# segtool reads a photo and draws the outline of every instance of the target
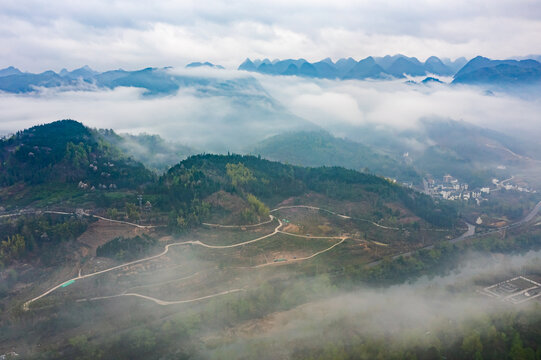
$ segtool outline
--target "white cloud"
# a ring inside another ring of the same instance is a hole
[[[538,115],[541,111],[541,101],[537,99],[524,99],[503,94],[488,97],[479,89],[467,87],[408,85],[401,80],[389,81],[333,81],[281,76],[270,76],[236,71],[201,69],[171,69],[172,74],[201,77],[208,80],[184,87],[175,95],[156,97],[141,96],[141,90],[130,88],[118,88],[114,90],[71,91],[48,89],[37,95],[0,94],[0,133],[12,132],[38,124],[71,117],[93,127],[112,128],[118,131],[136,133],[140,132],[157,133],[169,140],[177,141],[207,151],[238,151],[267,137],[289,130],[312,129],[318,126],[340,136],[347,136],[355,140],[355,134],[366,124],[391,127],[398,130],[414,128],[422,118],[447,118],[465,121],[485,127],[506,132],[515,131],[541,136],[541,126],[538,122]],[[234,80],[226,90],[216,85],[227,80]],[[252,74],[259,82],[250,80]]]
[[[90,2],[76,0],[57,2],[4,0],[0,6],[0,44],[3,50],[0,66],[15,65],[27,70],[38,71],[50,68],[75,67],[88,64],[102,70],[119,67],[132,68],[151,66],[179,65],[198,60],[208,60],[235,68],[246,56],[275,58],[298,57],[316,60],[329,56],[336,58],[347,56],[361,58],[366,56],[402,53],[423,59],[431,55],[450,57],[484,55],[498,58],[541,52],[541,5],[534,0],[502,1],[445,1],[415,0],[406,2],[380,1],[250,1],[111,1],[99,0]]]
[[[387,81],[342,81],[316,80],[293,77],[275,77],[258,75],[258,78],[269,93],[294,113],[337,134],[340,128],[369,124],[386,125],[399,129],[405,129],[417,126],[419,120],[423,118],[447,118],[466,121],[481,126],[503,131],[523,129],[533,133],[541,133],[538,115],[541,111],[541,102],[537,99],[524,99],[504,94],[489,97],[480,89],[472,87],[453,87],[445,85],[435,85],[431,87],[421,85],[413,86],[405,84],[403,80]]]
[[[281,132],[308,128],[311,125],[274,104],[257,84],[243,82],[239,86],[239,90],[229,90],[224,92],[212,82],[205,84],[205,82],[181,88],[175,95],[155,97],[144,97],[141,89],[120,87],[113,90],[82,91],[61,89],[42,89],[39,94],[0,94],[0,133],[10,133],[39,124],[70,118],[83,122],[87,126],[99,128],[112,128],[120,132],[138,133],[143,132],[156,133],[169,140],[179,142],[202,150],[216,152],[239,151],[246,146]],[[182,74],[205,76],[212,74],[219,75],[220,80],[246,78],[246,73],[199,69],[194,71],[182,69],[175,72]]]
[[[396,350],[413,349],[417,347],[426,349],[436,344],[448,345],[460,340],[472,331],[486,331],[490,322],[486,320],[503,314],[516,306],[479,294],[480,284],[490,285],[498,281],[511,278],[524,266],[529,267],[539,262],[539,252],[530,252],[524,255],[500,257],[479,256],[473,257],[454,272],[445,276],[436,276],[430,279],[422,278],[407,284],[374,288],[365,287],[350,293],[326,297],[322,300],[308,301],[302,305],[287,311],[278,311],[262,319],[257,319],[228,330],[227,335],[220,334],[230,341],[214,342],[206,358],[247,358],[256,352],[260,359],[275,358],[292,358],[304,349],[321,350],[335,344],[337,349],[359,346],[380,341],[386,345],[391,355]],[[527,313],[536,311],[536,304],[531,301],[522,305],[521,310]],[[316,286],[313,279],[304,279],[303,286]],[[321,292],[325,294],[325,287],[320,285]],[[293,289],[296,284],[289,284]],[[263,349],[259,354],[256,349]]]

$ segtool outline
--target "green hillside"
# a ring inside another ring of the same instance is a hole
[[[277,135],[266,140],[257,145],[252,151],[268,159],[304,166],[338,166],[361,171],[371,172],[383,176],[395,178],[404,181],[420,182],[420,176],[413,168],[381,152],[375,150],[369,146],[349,140],[335,137],[324,131],[317,132],[296,132]]]
[[[253,156],[229,155],[199,155],[188,158],[169,170],[159,181],[159,185],[153,188],[151,192],[155,193],[158,200],[157,205],[165,211],[181,211],[182,215],[187,213],[196,218],[200,215],[203,200],[218,191],[242,194],[252,194],[266,203],[274,205],[288,198],[313,192],[341,201],[357,202],[366,201],[374,214],[382,211],[387,203],[397,203],[429,223],[439,226],[452,226],[457,220],[457,214],[454,208],[443,203],[437,204],[428,196],[392,183],[381,177],[339,167],[324,167],[314,168],[294,166],[266,160]]]

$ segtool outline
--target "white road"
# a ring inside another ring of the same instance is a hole
[[[241,225],[226,225],[207,223],[202,223],[202,225],[219,228],[249,228],[256,227],[267,224],[273,221],[273,217],[269,214],[269,220],[264,222],[261,222],[257,224]]]
[[[172,301],[167,301],[158,299],[148,296],[135,293],[128,293],[109,296],[97,297],[92,298],[88,299],[84,299],[76,300],[79,302],[92,301],[115,298],[127,296],[142,298],[148,300],[152,301],[159,305],[164,306],[182,304],[200,301],[216,297],[238,292],[246,290],[239,288],[225,291],[218,293],[200,297],[195,299]]]
[[[340,237],[341,240],[335,244],[325,249],[315,253],[309,256],[301,258],[289,259],[287,261],[279,262],[272,262],[254,266],[254,267],[251,268],[259,268],[268,266],[277,265],[289,264],[295,262],[308,260],[313,258],[326,252],[331,250],[335,247],[343,243],[347,238],[348,237]],[[295,235],[293,234],[288,234],[291,235]]]
[[[37,210],[33,211],[24,211],[13,213],[0,215],[0,218],[20,216],[32,214],[47,214],[70,215],[78,215],[77,213],[73,212],[67,212],[44,210]],[[84,212],[79,215],[91,217],[95,217],[95,218],[110,222],[124,224],[144,229],[148,229],[166,226],[164,225],[142,225],[125,221],[111,219],[96,215],[90,214]]]
[[[233,248],[253,243],[272,236],[279,232],[280,227],[282,226],[282,222],[278,219],[278,225],[272,233],[250,240],[243,242],[230,245],[210,245],[203,243],[200,241],[189,241],[167,244],[162,252],[156,255],[126,263],[96,272],[84,275],[80,275],[76,277],[63,282],[57,285],[36,297],[26,302],[23,306],[23,310],[28,310],[30,304],[46,296],[66,284],[75,281],[88,278],[136,264],[152,260],[166,255],[172,246],[189,245],[196,245],[212,249],[224,249]]]
[[[199,241],[188,241],[170,244],[166,245],[164,251],[156,255],[126,263],[103,270],[88,274],[82,276],[80,270],[78,276],[61,283],[28,301],[23,306],[23,310],[28,310],[30,304],[46,296],[66,284],[70,282],[92,277],[98,275],[143,262],[149,261],[160,257],[168,253],[170,247],[184,245],[195,245],[213,249],[225,249],[238,247],[256,242],[272,236],[278,233],[282,233],[294,236],[309,237],[309,236],[300,235],[282,232],[280,229],[283,225],[281,220],[270,215],[272,220],[276,219],[279,223],[272,233],[259,237],[255,239],[235,244],[227,245],[209,245]],[[306,208],[316,210],[321,210],[336,215],[345,219],[355,219],[332,211],[312,206],[300,205],[294,205],[292,206],[285,206],[270,210],[273,212],[283,209],[290,208]],[[517,222],[506,227],[508,228],[520,225],[530,221],[535,217],[541,208],[541,200],[525,218]],[[460,242],[475,235],[475,226],[468,224],[468,230],[460,236],[450,241],[451,243]],[[293,259],[288,262],[295,261],[307,260],[327,251],[344,242],[347,237],[316,237],[319,238],[340,238],[341,241],[324,250],[305,258]],[[113,297],[124,296],[139,296],[156,302],[161,300],[156,299],[137,294],[121,294]],[[414,251],[396,255],[392,258],[411,255]],[[400,230],[397,228],[391,228],[380,225],[368,220],[365,220],[377,226],[389,229],[393,229]],[[366,265],[371,266],[376,265],[382,261],[379,260]],[[256,267],[274,265],[277,263],[267,263]],[[428,249],[434,247],[431,244],[423,249]],[[55,213],[70,214],[68,213],[55,212]]]
[[[451,243],[456,243],[461,242],[467,239],[484,236],[498,232],[502,230],[516,227],[524,224],[532,220],[538,213],[541,209],[541,201],[539,201],[533,209],[522,219],[512,224],[488,232],[477,234],[475,232],[475,226],[471,224],[467,223],[468,228],[467,231],[458,237],[448,241]],[[430,249],[434,247],[434,245],[430,245],[418,249],[395,255],[391,258],[395,259],[404,256],[409,256],[416,252],[420,250],[426,249]],[[383,261],[380,259],[367,264],[365,265],[368,267],[372,267],[377,265]]]
[[[393,227],[384,226],[372,221],[367,219],[357,218],[352,217],[334,212],[326,209],[313,206],[301,205],[293,205],[289,206],[282,206],[272,210],[270,211],[273,212],[284,209],[297,208],[305,208],[315,210],[319,210],[335,215],[344,219],[349,219],[361,221],[370,223],[377,227],[392,230],[400,230],[399,228]]]

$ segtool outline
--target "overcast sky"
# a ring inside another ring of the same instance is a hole
[[[233,68],[247,57],[323,59],[328,56],[334,59],[351,56],[358,59],[371,55],[378,56],[399,53],[424,59],[431,55],[454,58],[462,56],[470,58],[479,54],[494,58],[500,58],[541,53],[541,2],[537,0],[410,0],[406,1],[294,0],[253,1],[245,0],[217,1],[89,0],[1,0],[0,5],[0,45],[2,49],[0,67],[13,65],[27,71],[59,70],[63,67],[72,68],[87,64],[99,70],[118,68],[132,69],[150,66],[181,66],[192,61],[209,61]]]

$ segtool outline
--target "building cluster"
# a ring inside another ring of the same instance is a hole
[[[492,192],[504,190],[511,191],[517,191],[522,192],[535,193],[536,191],[529,188],[512,183],[511,181],[514,177],[504,180],[492,179],[492,183],[490,187],[488,186],[473,190],[469,188],[468,183],[460,183],[457,179],[450,175],[445,175],[441,181],[433,178],[425,179],[424,184],[425,193],[434,197],[439,197],[448,200],[463,200],[467,201],[471,200],[475,200],[478,206],[483,201],[488,201],[487,196]]]
[[[96,190],[96,187],[82,181],[81,180],[78,184],[78,188],[85,190],[89,190],[92,191]],[[108,185],[106,184],[98,184],[98,189],[102,189],[105,190],[109,189],[110,190],[114,190],[118,188],[116,184],[112,183]]]
[[[503,189],[509,191],[515,191],[531,193],[535,193],[536,191],[527,187],[518,185],[511,182],[512,178],[506,180],[500,181],[497,179],[492,179],[493,186],[494,184],[498,190]]]
[[[463,200],[468,201],[471,199],[475,199],[479,205],[482,200],[484,200],[483,195],[491,193],[489,188],[482,188],[477,191],[470,191],[468,183],[460,183],[457,179],[450,175],[445,175],[441,181],[431,178],[425,181],[425,192],[430,195],[436,197],[440,197],[447,200]]]

